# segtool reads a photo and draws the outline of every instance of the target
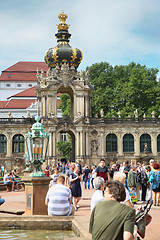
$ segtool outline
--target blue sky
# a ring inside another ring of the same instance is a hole
[[[82,70],[96,62],[106,61],[113,65],[127,65],[133,61],[140,64],[160,69],[160,1],[158,0],[94,0],[13,0],[0,0],[0,30],[1,34],[0,43],[0,72],[19,61],[43,61],[46,50],[51,47],[55,47],[57,43],[55,36],[57,29],[56,24],[60,23],[57,16],[63,9],[68,15],[67,23],[70,24],[69,32],[72,34],[70,44],[74,47],[80,48],[83,53],[83,59],[78,69]]]

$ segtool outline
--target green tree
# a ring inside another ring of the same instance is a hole
[[[71,109],[71,103],[70,96],[66,93],[62,94],[60,96],[60,101],[61,101],[59,105],[59,107],[62,111],[62,116],[66,116],[65,115],[69,117],[70,117]]]
[[[150,69],[145,66],[142,66],[133,62],[126,66],[115,66],[114,68],[110,65],[106,62],[102,63],[94,64],[89,68],[90,72],[90,82],[94,85],[94,89],[92,103],[92,114],[94,115],[95,113],[99,114],[101,107],[104,111],[105,117],[110,117],[113,115],[117,116],[118,111],[120,111],[123,117],[124,116],[130,115],[133,116],[134,112],[137,108],[139,115],[146,114],[146,116],[151,116],[151,112],[154,110],[157,115],[160,114],[159,108],[156,100],[158,96],[160,97],[159,85],[157,81],[157,77],[158,69]]]
[[[60,154],[61,152],[62,157],[67,158],[71,158],[72,152],[72,140],[70,136],[70,135],[67,134],[68,138],[68,141],[62,141],[64,140],[58,141],[56,145],[59,152]]]
[[[105,61],[100,63],[96,63],[85,69],[90,71],[90,84],[94,85],[94,89],[92,97],[92,115],[99,114],[102,107],[103,108],[105,117],[117,116],[118,111],[122,112],[121,113],[122,117],[129,115],[133,117],[134,116],[134,112],[137,108],[139,116],[141,116],[145,113],[147,117],[151,117],[152,110],[155,112],[156,116],[160,115],[160,108],[159,104],[160,96],[160,84],[157,80],[157,75],[159,70],[156,68],[148,68],[144,65],[137,64],[133,62],[126,66],[120,65],[121,66],[116,65],[115,68]],[[64,115],[70,116],[70,99],[67,94],[67,96],[61,96],[61,104],[60,106]]]

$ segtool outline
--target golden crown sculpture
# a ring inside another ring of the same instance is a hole
[[[60,30],[68,30],[68,29],[70,25],[68,25],[66,24],[66,20],[68,17],[68,15],[64,13],[63,9],[62,11],[63,12],[59,14],[58,17],[60,21],[60,23],[61,24],[57,25],[57,29]]]

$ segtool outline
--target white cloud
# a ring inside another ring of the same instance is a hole
[[[56,24],[60,23],[57,16],[63,9],[68,15],[67,23],[71,25],[69,31],[72,35],[71,42],[71,46],[80,48],[84,54],[84,58],[80,68],[85,68],[86,66],[96,62],[107,61],[113,64],[128,64],[127,59],[128,61],[142,59],[148,61],[148,55],[156,55],[158,60],[160,57],[160,42],[155,40],[160,38],[160,32],[154,31],[151,27],[150,22],[154,23],[154,30],[160,29],[156,26],[160,20],[160,5],[158,0],[136,0],[132,1],[124,0],[67,0],[44,0],[24,1],[16,0],[14,2],[10,0],[4,2],[0,9],[1,34],[0,45],[1,58],[0,59],[0,71],[8,67],[18,61],[24,60],[33,61],[42,61],[46,50],[50,47],[56,46],[56,40],[54,35],[57,31]],[[5,6],[5,3],[11,3]]]

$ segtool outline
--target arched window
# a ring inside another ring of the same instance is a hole
[[[132,134],[125,134],[123,138],[123,152],[134,152],[134,138]]]
[[[12,145],[12,152],[15,153],[23,153],[24,151],[24,139],[23,135],[19,134],[13,136]]]
[[[106,152],[117,152],[117,136],[114,134],[108,134],[106,138]]]
[[[151,152],[151,138],[149,134],[142,134],[140,138],[140,152]]]
[[[160,152],[160,133],[157,137],[157,152]]]
[[[7,139],[5,135],[1,134],[0,137],[0,153],[6,153],[7,151]]]

